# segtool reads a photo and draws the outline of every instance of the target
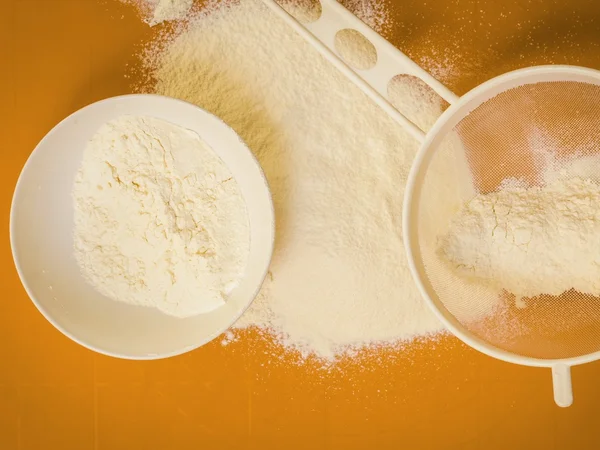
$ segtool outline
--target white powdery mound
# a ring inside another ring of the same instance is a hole
[[[518,298],[537,296],[541,294],[559,295],[571,289],[582,293],[596,296],[600,294],[600,245],[597,237],[600,233],[600,186],[593,181],[576,177],[556,180],[551,184],[539,187],[513,187],[486,194],[480,194],[470,200],[454,218],[448,232],[440,241],[440,250],[446,259],[459,274],[480,280],[498,288],[506,290]]]
[[[99,292],[117,301],[154,308],[177,317],[186,317],[208,312],[225,304],[227,296],[243,276],[248,259],[250,237],[246,207],[238,185],[221,159],[196,133],[160,119],[142,116],[121,116],[103,125],[88,142],[74,185],[74,238],[75,256],[84,276]]]
[[[328,359],[350,347],[405,341],[441,331],[442,326],[423,302],[409,273],[402,238],[401,218],[404,186],[418,144],[407,133],[257,0],[244,0],[240,3],[209,8],[193,19],[174,38],[154,43],[146,56],[155,81],[154,92],[190,101],[221,117],[237,131],[257,156],[267,176],[274,198],[277,222],[276,248],[269,275],[256,301],[235,326],[241,328],[256,326],[271,330],[287,346]],[[427,107],[411,108],[423,115],[417,122],[428,122],[440,112],[440,103],[432,102]]]

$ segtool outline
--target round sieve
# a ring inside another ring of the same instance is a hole
[[[544,161],[552,161],[553,169],[560,171],[562,165],[580,158],[587,174],[600,173],[594,155],[600,157],[600,72],[572,66],[539,66],[511,72],[486,82],[459,98],[396,48],[362,22],[335,0],[321,0],[319,17],[307,23],[300,23],[273,0],[262,1],[421,143],[405,191],[403,226],[405,244],[409,265],[423,297],[443,323],[463,342],[486,354],[511,363],[552,368],[555,400],[560,407],[572,404],[570,366],[600,359],[600,298],[568,290],[559,296],[541,295],[527,300],[528,307],[522,308],[523,300],[502,289],[473,281],[450,270],[437,251],[437,242],[463,204],[478,194],[494,193],[508,180],[516,180],[529,186],[540,186],[540,146],[544,148]],[[392,104],[389,91],[391,81],[398,76],[416,77],[450,106],[427,133]],[[343,48],[336,46],[336,40],[342,33],[359,38]],[[372,53],[349,59],[346,52],[350,47],[367,49]]]
[[[489,355],[506,361],[524,365],[549,367],[553,369],[555,401],[562,407],[572,404],[570,366],[600,359],[600,298],[569,290],[557,296],[541,294],[527,299],[527,304],[519,304],[511,293],[493,288],[488,284],[468,279],[449,269],[438,250],[439,237],[448,229],[450,221],[463,205],[476,195],[495,192],[508,180],[519,180],[529,186],[544,184],[540,174],[550,166],[557,172],[578,160],[587,165],[586,172],[593,175],[600,173],[595,157],[600,155],[600,72],[589,69],[566,66],[542,66],[514,71],[495,78],[470,91],[444,113],[429,132],[414,163],[407,185],[404,207],[404,239],[410,266],[423,297],[452,332],[469,345]],[[445,201],[441,208],[435,198],[443,197]]]

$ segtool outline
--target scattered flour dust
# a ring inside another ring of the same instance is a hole
[[[152,26],[159,24],[165,21],[178,20],[184,19],[193,6],[193,0],[153,0],[153,8],[152,17],[148,23]]]
[[[196,133],[160,119],[141,116],[122,116],[103,125],[93,137],[86,148],[74,188],[75,223],[74,236],[76,259],[84,275],[99,292],[115,300],[137,305],[154,307],[167,314],[179,317],[185,317],[213,310],[224,303],[228,294],[243,276],[249,252],[249,227],[245,204],[237,184],[224,164]]]
[[[153,26],[169,21],[176,21],[185,19],[192,9],[195,0],[120,0],[124,3],[133,4],[138,8],[143,19],[148,25]]]
[[[391,28],[393,24],[384,0],[342,0],[339,2],[359,18],[367,25],[374,30],[381,34],[386,34]]]
[[[269,274],[255,302],[235,326],[239,328],[257,327],[269,330],[287,347],[330,360],[348,349],[375,344],[388,345],[440,332],[444,329],[422,300],[411,278],[402,241],[401,217],[404,186],[418,143],[298,36],[275,16],[258,0],[243,0],[206,9],[190,20],[175,36],[153,43],[146,54],[146,62],[154,82],[152,92],[183,99],[198,105],[222,118],[239,133],[260,161],[271,187],[276,211],[277,233],[276,247]],[[428,108],[415,109],[428,120],[439,112],[439,101]]]
[[[120,0],[137,5],[145,20],[151,27],[167,21],[184,20],[192,15],[194,0]],[[385,4],[379,0],[344,0],[340,2],[376,32],[383,33],[389,31],[392,24]],[[310,22],[318,19],[320,15],[320,5],[318,0],[280,0],[279,3],[290,13],[295,12],[297,18]]]

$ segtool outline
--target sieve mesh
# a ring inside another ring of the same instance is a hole
[[[453,272],[440,257],[436,249],[437,238],[447,230],[450,220],[463,204],[478,193],[488,193],[498,190],[506,180],[515,179],[532,186],[541,186],[544,181],[542,174],[550,169],[557,171],[579,160],[586,177],[600,179],[600,86],[592,83],[569,81],[544,81],[511,88],[478,105],[445,134],[423,175],[416,216],[418,245],[425,281],[432,301],[450,315],[465,329],[488,344],[514,354],[530,358],[555,359],[570,358],[600,351],[600,298],[570,290],[558,296],[541,295],[527,300],[527,308],[518,308],[513,294],[492,287],[480,281],[468,280]]]

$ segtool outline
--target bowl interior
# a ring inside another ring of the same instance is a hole
[[[114,356],[136,359],[165,357],[185,352],[208,342],[231,326],[253,300],[266,274],[272,253],[274,236],[274,215],[269,189],[259,164],[237,134],[218,118],[191,104],[170,98],[152,95],[130,95],[104,100],[85,107],[64,120],[48,133],[35,149],[22,171],[15,191],[11,212],[11,245],[16,266],[25,289],[42,314],[63,333],[88,348]],[[73,213],[72,188],[87,142],[103,123],[125,114],[153,116],[197,132],[227,165],[237,181],[246,202],[250,225],[250,252],[245,275],[239,285],[231,294],[226,305],[212,312],[185,319],[170,317],[153,309],[129,305],[111,300],[96,292],[83,278],[73,254]]]

